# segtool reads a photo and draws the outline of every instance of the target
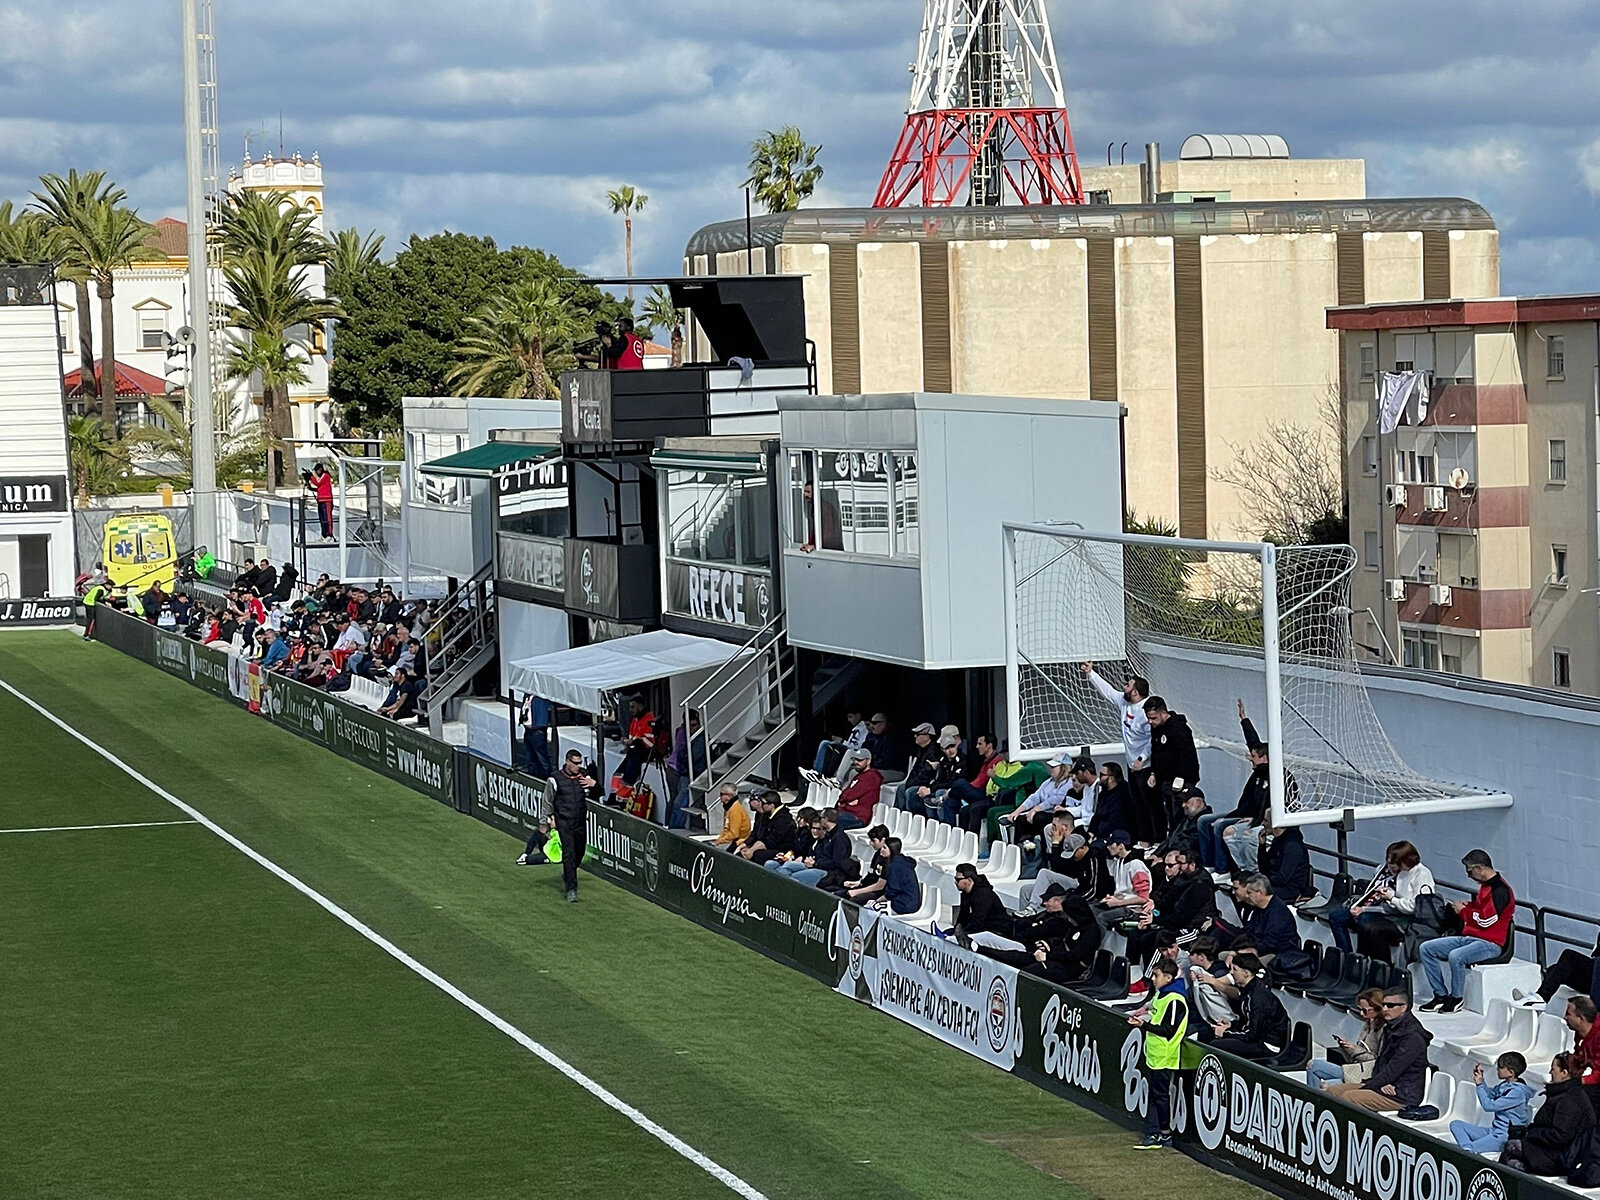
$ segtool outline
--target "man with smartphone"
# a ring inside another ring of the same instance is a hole
[[[595,786],[595,779],[586,772],[581,751],[569,750],[565,756],[561,771],[555,780],[554,803],[555,824],[562,848],[562,872],[566,899],[570,904],[577,901],[577,872],[586,848],[586,819],[588,798]]]

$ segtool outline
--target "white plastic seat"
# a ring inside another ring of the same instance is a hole
[[[1424,1099],[1439,1109],[1440,1117],[1432,1121],[1407,1124],[1438,1136],[1445,1136],[1451,1122],[1458,1120],[1480,1123],[1481,1114],[1476,1099],[1476,1086],[1469,1080],[1463,1080],[1440,1071],[1435,1072]]]
[[[985,872],[991,883],[997,885],[1015,883],[1021,879],[1022,858],[1020,848],[1013,845],[1000,846],[997,852],[991,852],[990,869]]]
[[[1491,1066],[1500,1054],[1514,1051],[1523,1054],[1531,1048],[1538,1035],[1537,1010],[1521,1006],[1513,1008],[1510,1023],[1505,1036],[1499,1042],[1477,1045],[1470,1050],[1469,1057],[1473,1060]]]
[[[1524,1052],[1530,1066],[1545,1065],[1556,1055],[1571,1048],[1573,1034],[1562,1018],[1536,1009],[1537,1027],[1535,1039],[1529,1048]]]
[[[1476,1034],[1445,1041],[1443,1047],[1463,1056],[1469,1056],[1474,1048],[1498,1043],[1506,1038],[1511,1026],[1512,1006],[1509,1000],[1497,999],[1491,1001],[1483,1025]]]

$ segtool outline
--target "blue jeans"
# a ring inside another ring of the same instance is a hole
[[[1331,1084],[1339,1084],[1343,1082],[1343,1070],[1341,1066],[1325,1060],[1314,1060],[1307,1069],[1307,1084],[1315,1090],[1323,1090]]]
[[[1465,936],[1450,936],[1427,940],[1420,945],[1420,958],[1426,978],[1435,996],[1463,997],[1467,970],[1474,964],[1485,962],[1498,956],[1503,949],[1484,939]],[[1447,987],[1446,970],[1447,966],[1449,974]]]
[[[919,813],[923,811],[924,800],[920,797],[916,796],[908,783],[902,782],[895,790],[894,807],[899,810]]]
[[[1506,1133],[1458,1120],[1450,1123],[1450,1131],[1459,1146],[1481,1154],[1497,1153],[1504,1149],[1508,1139]]]
[[[667,812],[667,827],[673,829],[683,829],[688,827],[686,808],[690,799],[690,790],[688,776],[679,776],[678,787],[673,796]]]
[[[1353,948],[1352,931],[1357,919],[1350,912],[1348,906],[1342,906],[1327,913],[1333,942],[1337,948],[1348,954]]]
[[[767,869],[813,887],[825,877],[826,871],[822,869],[807,867],[802,859],[793,859],[782,863],[772,859],[762,865]]]
[[[836,823],[838,829],[849,830],[863,827],[863,822],[853,814],[843,810],[837,810]]]
[[[1227,869],[1229,862],[1223,836],[1228,827],[1246,819],[1235,817],[1231,818],[1213,814],[1207,814],[1199,817],[1197,824],[1201,861],[1206,868],[1214,871]]]

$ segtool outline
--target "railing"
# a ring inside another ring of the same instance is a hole
[[[1553,956],[1549,952],[1551,942],[1562,948],[1570,947],[1592,952],[1600,933],[1600,916],[1578,914],[1539,905],[1518,896],[1513,926],[1516,932],[1532,937],[1535,947],[1535,959],[1542,968],[1549,966]],[[1327,849],[1307,843],[1307,851],[1335,860],[1337,870],[1329,871],[1312,866],[1314,876],[1331,881],[1338,873],[1351,874],[1350,866],[1360,866],[1376,872],[1383,864],[1344,852]],[[1595,933],[1586,940],[1549,929],[1549,921],[1552,917],[1590,927]],[[1476,896],[1476,889],[1435,878],[1435,890],[1454,893],[1466,899]],[[1524,922],[1524,914],[1529,914],[1531,921]]]
[[[477,670],[484,647],[494,643],[496,632],[493,585],[494,566],[491,562],[445,599],[432,625],[423,635],[428,651],[429,686],[425,694],[431,721],[438,705],[453,695],[460,675]]]
[[[717,746],[750,736],[754,729],[757,743],[772,729],[776,729],[795,707],[797,663],[793,652],[786,642],[783,613],[774,616],[681,703],[685,730],[692,714],[700,721],[700,731],[694,736],[703,748],[705,772],[693,772],[693,747],[690,752],[691,786],[709,792],[720,784],[716,776]],[[743,692],[759,676],[754,700],[760,715],[749,722],[752,699]],[[776,712],[781,720],[768,728],[765,718]]]

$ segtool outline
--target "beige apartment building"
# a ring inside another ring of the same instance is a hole
[[[1600,294],[1363,305],[1331,309],[1326,324],[1343,339],[1351,538],[1361,555],[1353,602],[1356,640],[1369,660],[1600,695],[1600,579],[1596,570],[1600,472],[1596,428],[1600,385]],[[1381,435],[1376,422],[1376,387],[1382,371],[1414,370],[1432,373],[1426,415]]]
[[[1361,165],[1335,160],[1239,159],[1157,165],[1161,186],[1230,185],[1180,202],[990,209],[811,209],[709,225],[689,239],[685,266],[689,274],[772,272],[804,275],[807,323],[823,393],[925,392],[1100,400],[1125,405],[1124,450],[1128,502],[1140,516],[1165,519],[1187,536],[1229,538],[1254,535],[1239,495],[1213,476],[1271,420],[1315,423],[1328,398],[1342,394],[1338,334],[1326,325],[1325,310],[1334,305],[1492,295],[1499,289],[1498,234],[1486,210],[1462,199],[1277,198],[1290,187],[1313,193],[1365,190]]]

